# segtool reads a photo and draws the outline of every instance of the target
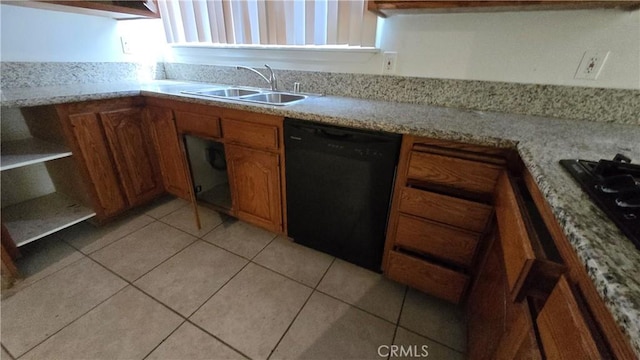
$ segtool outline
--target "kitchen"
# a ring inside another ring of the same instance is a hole
[[[291,90],[298,81],[302,91],[322,93],[327,95],[277,109],[257,106],[250,109],[269,115],[289,116],[358,128],[383,130],[429,138],[509,149],[517,142],[519,153],[550,203],[560,201],[559,211],[569,211],[569,218],[590,218],[596,210],[567,205],[559,193],[571,180],[565,173],[562,182],[547,179],[552,164],[564,158],[610,159],[619,151],[637,160],[638,88],[638,10],[596,9],[584,10],[395,15],[384,20],[379,41],[380,52],[346,51],[323,55],[301,50],[266,50],[259,58],[253,49],[232,50],[177,47],[164,56],[164,78],[177,81],[192,81],[263,87],[264,81],[250,72],[238,71],[232,66],[241,65],[263,68],[264,62],[273,65],[282,89]],[[105,93],[109,90],[95,85],[115,81],[149,80],[157,77],[156,53],[150,60],[123,53],[120,36],[133,22],[12,6],[2,4],[3,135],[5,120],[26,96],[8,89],[36,88],[36,95],[29,95],[29,106],[53,104],[52,98],[93,93]],[[633,290],[638,281],[623,277],[598,292],[607,292],[606,304],[619,321],[631,325],[623,326],[626,336],[637,338],[634,319]],[[585,51],[592,49],[611,51],[597,80],[573,79]],[[143,47],[162,40],[161,24],[156,20],[142,20],[153,24],[140,26],[147,31],[137,45]],[[145,90],[154,106],[162,107],[182,95],[152,87]],[[378,76],[385,51],[397,52],[396,76]],[[75,94],[37,92],[37,87],[83,83],[74,88]],[[225,102],[220,117],[238,118],[243,115],[230,111],[246,109],[245,105]],[[140,88],[118,85],[107,97],[137,95]],[[622,276],[617,272],[609,274],[596,263],[593,276],[597,279]],[[586,203],[578,189],[566,189],[573,201]],[[201,223],[219,223],[215,216],[203,209]],[[212,104],[200,99],[179,111],[197,112],[196,105]],[[630,275],[639,264],[616,261]],[[509,116],[494,113],[535,115],[516,122]],[[633,245],[622,245],[631,259],[638,259]],[[466,348],[435,339],[461,354]],[[19,62],[32,62],[27,71],[10,71],[20,67]],[[177,215],[190,218],[190,207],[184,207]],[[604,234],[616,230],[612,223],[604,223]],[[563,224],[565,229],[584,226],[577,219],[578,223]],[[138,60],[143,65],[117,64]],[[124,278],[132,282],[145,273]],[[409,328],[410,335],[421,335],[419,330]],[[3,189],[9,184],[3,171]],[[28,31],[38,23],[39,32]],[[347,99],[339,96],[363,98],[368,100]],[[206,237],[208,230],[193,236]],[[595,142],[587,148],[585,138]],[[28,350],[47,337],[40,337]],[[569,122],[553,118],[582,120]],[[143,30],[136,28],[133,34],[141,34]],[[545,154],[544,147],[555,150]],[[98,99],[95,95],[82,100]]]

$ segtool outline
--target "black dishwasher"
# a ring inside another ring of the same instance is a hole
[[[337,127],[293,119],[285,119],[284,127],[285,143],[287,212],[288,234],[296,242],[332,255],[366,268],[380,272],[389,207],[400,145],[401,135]]]

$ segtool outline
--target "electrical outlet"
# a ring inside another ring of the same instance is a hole
[[[126,38],[128,37],[121,36],[120,38],[121,40],[122,50],[124,54],[131,54],[133,53],[130,39]]]
[[[384,52],[383,55],[383,68],[382,73],[385,74],[395,74],[396,70],[397,56],[397,52]]]
[[[574,76],[575,79],[581,79],[596,80],[600,73],[609,55],[610,51],[586,51],[584,54],[576,72]]]

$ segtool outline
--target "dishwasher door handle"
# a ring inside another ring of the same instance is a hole
[[[353,134],[347,133],[330,131],[325,129],[317,129],[316,131],[316,135],[327,138],[337,140],[347,140],[353,138],[354,136]]]

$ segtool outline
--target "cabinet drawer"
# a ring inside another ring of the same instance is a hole
[[[487,205],[470,201],[420,190],[413,188],[404,188],[401,190],[400,207],[400,211],[406,213],[422,217],[476,232],[482,232],[485,228],[488,222],[492,212],[492,208]]]
[[[395,244],[408,249],[428,254],[456,264],[468,267],[472,262],[479,239],[479,234],[474,232],[466,231],[449,226],[425,220],[400,214],[398,221]]]
[[[212,115],[206,115],[194,113],[178,111],[175,111],[176,125],[179,132],[186,133],[190,133],[213,138],[218,138],[221,136],[220,127],[220,120],[218,116]]]
[[[505,171],[500,175],[496,189],[495,200],[496,215],[505,264],[508,286],[513,298],[518,300],[527,295],[539,295],[544,298],[551,290],[560,275],[564,272],[565,268],[557,262],[549,259],[540,241],[534,232],[530,233],[528,229],[533,225],[526,226],[530,221],[523,209],[524,205],[519,205],[522,201],[516,190],[515,184]]]
[[[408,180],[414,180],[481,194],[489,194],[493,193],[496,181],[502,169],[501,166],[451,157],[447,157],[423,152],[411,151],[409,161]]]
[[[279,148],[278,131],[278,127],[274,125],[268,125],[232,119],[222,119],[222,125],[223,135],[225,140],[233,143],[242,144],[262,149],[276,150]]]
[[[386,270],[386,274],[389,278],[410,286],[427,293],[454,303],[459,303],[462,295],[468,282],[468,276],[414,257],[394,251],[389,251],[389,258],[388,267]]]

